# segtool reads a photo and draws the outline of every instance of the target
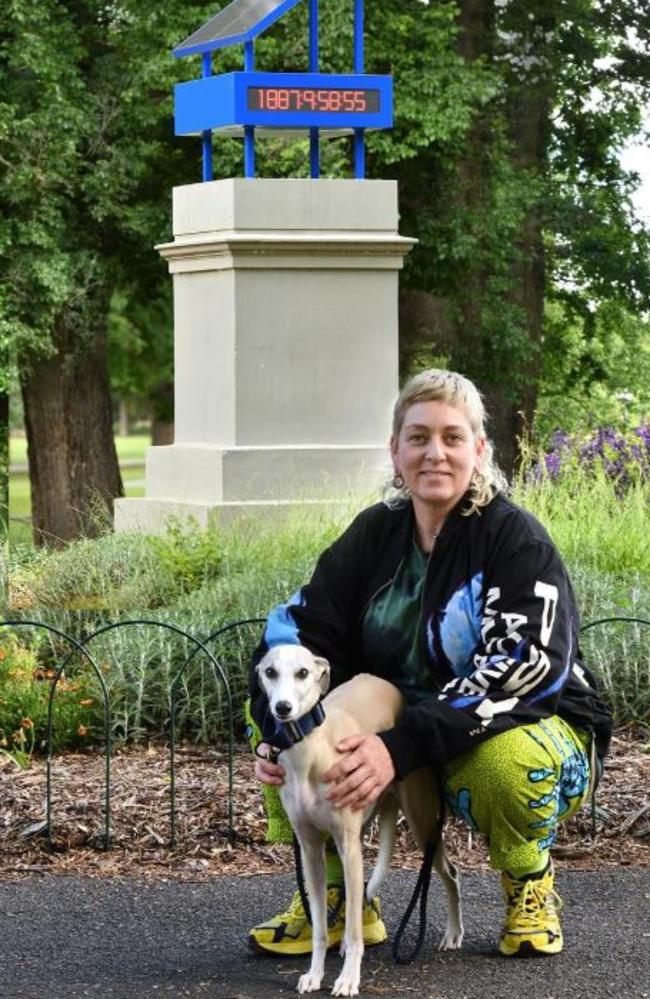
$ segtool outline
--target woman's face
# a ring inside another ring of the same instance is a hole
[[[426,505],[444,516],[454,507],[468,489],[474,471],[479,471],[486,440],[475,440],[469,421],[463,408],[440,401],[416,402],[406,410],[399,435],[391,438],[391,453],[395,472],[401,476],[410,492],[415,506]]]

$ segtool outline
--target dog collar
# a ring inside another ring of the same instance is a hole
[[[302,740],[316,728],[322,724],[325,719],[325,713],[320,700],[311,710],[297,720],[288,722],[280,722],[275,718],[276,729],[271,740],[273,745],[280,750],[288,749]]]

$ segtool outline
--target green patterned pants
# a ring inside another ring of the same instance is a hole
[[[507,871],[516,877],[543,869],[546,865],[550,847],[556,838],[558,823],[573,815],[588,797],[590,786],[590,736],[574,729],[557,715],[536,723],[518,727],[488,739],[474,749],[453,759],[445,768],[445,797],[452,811],[473,829],[483,834],[489,846],[491,867],[501,871]]]

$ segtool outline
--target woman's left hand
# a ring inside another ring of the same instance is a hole
[[[334,784],[325,796],[336,808],[351,807],[353,811],[361,810],[374,803],[388,785],[395,777],[395,769],[390,755],[383,742],[376,734],[356,735],[345,738],[337,744],[336,749],[345,754],[344,758],[329,769],[324,776],[325,782]]]

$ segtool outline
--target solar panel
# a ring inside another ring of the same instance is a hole
[[[174,48],[173,53],[177,56],[187,55],[250,40],[263,31],[301,0],[233,0],[230,4],[214,16],[195,32]]]

